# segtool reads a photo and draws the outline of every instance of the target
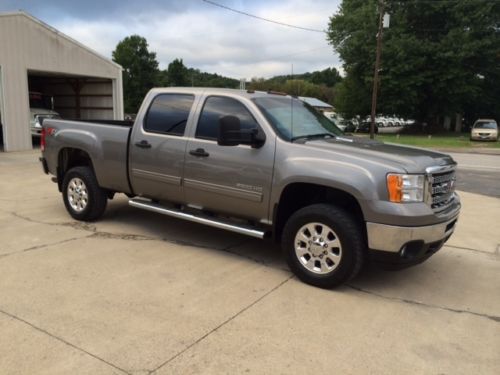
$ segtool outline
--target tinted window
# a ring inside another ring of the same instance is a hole
[[[146,117],[144,127],[146,131],[177,135],[183,135],[194,98],[194,95],[180,94],[160,94],[154,98]]]
[[[198,124],[196,132],[196,137],[206,139],[217,139],[219,123],[220,118],[229,115],[235,116],[239,118],[241,125],[241,129],[253,129],[258,128],[258,125],[246,107],[240,102],[234,99],[225,97],[216,97],[214,96],[207,99],[204,105]]]

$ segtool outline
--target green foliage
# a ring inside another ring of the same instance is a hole
[[[168,66],[167,72],[168,82],[169,86],[187,86],[188,82],[188,74],[187,69],[184,64],[182,59],[174,59]]]
[[[112,54],[112,59],[123,67],[124,108],[126,113],[136,113],[145,95],[152,87],[157,86],[159,75],[158,64],[155,53],[148,50],[148,44],[145,38],[137,35],[132,35],[120,41]]]
[[[359,114],[366,114],[370,112],[370,93],[363,84],[356,76],[349,75],[335,87],[335,91],[334,106],[337,112],[342,113],[347,118],[352,118]]]
[[[283,92],[293,95],[301,96],[314,97],[331,104],[335,103],[334,102],[335,91],[334,86],[339,83],[342,79],[338,71],[334,68],[328,68],[324,70],[294,75],[275,76],[269,79],[259,78],[253,78],[249,87],[251,89],[265,91],[271,90]]]
[[[235,79],[222,76],[217,74],[202,72],[198,69],[191,68],[187,68],[184,64],[182,59],[175,59],[168,65],[168,69],[161,72],[162,79],[161,80],[163,86],[183,86],[206,87],[237,88],[239,85],[239,81]]]
[[[209,87],[232,88],[239,88],[239,80],[222,76],[215,73],[210,73],[202,72],[198,69],[188,68],[188,77],[189,85],[200,87]]]
[[[458,0],[452,1],[386,0],[386,10],[391,16],[390,29],[384,29],[382,56],[381,85],[377,112],[412,117],[432,123],[440,116],[452,116],[456,113],[462,113],[471,118],[483,116],[500,118],[500,94],[499,90],[500,76],[500,2],[489,0]],[[369,114],[373,76],[378,18],[376,0],[343,0],[339,13],[330,18],[328,40],[336,48],[344,62],[346,78],[340,86],[336,102],[339,112],[363,115]]]
[[[321,71],[308,72],[301,74],[287,75],[275,76],[268,80],[266,80],[274,84],[283,84],[287,81],[293,79],[301,80],[310,82],[317,85],[324,85],[328,87],[333,87],[343,79],[340,74],[336,68],[332,67],[333,68],[327,68]]]

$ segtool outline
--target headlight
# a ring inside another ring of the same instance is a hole
[[[387,174],[387,185],[390,201],[399,203],[404,202],[422,202],[424,199],[424,195],[425,175],[393,174]]]

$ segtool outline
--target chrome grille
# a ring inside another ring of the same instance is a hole
[[[438,171],[435,172],[428,175],[429,181],[429,202],[433,211],[441,211],[445,209],[453,202],[454,196],[456,176],[454,168],[448,167],[444,172]]]

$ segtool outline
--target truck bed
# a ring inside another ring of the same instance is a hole
[[[101,187],[114,191],[127,193],[131,191],[128,179],[128,144],[133,122],[127,121],[105,120],[94,120],[90,121],[84,120],[57,120],[47,119],[44,123],[44,127],[52,127],[58,130],[55,136],[46,137],[47,145],[45,155],[49,166],[58,166],[58,158],[62,149],[72,148],[84,151],[88,154],[93,162],[94,171]],[[49,171],[55,175],[57,171]]]
[[[113,125],[118,126],[129,127],[129,128],[133,127],[134,123],[134,121],[130,120],[117,120],[97,119],[90,120],[78,119],[66,119],[69,121],[76,122],[80,122],[98,124]]]

